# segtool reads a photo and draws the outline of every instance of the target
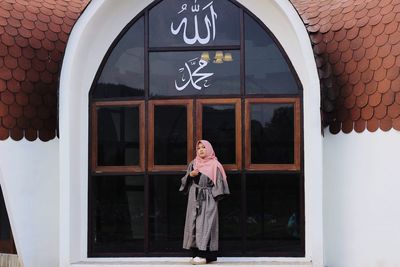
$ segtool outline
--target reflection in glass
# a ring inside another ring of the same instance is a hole
[[[221,252],[221,256],[233,256],[238,255],[242,248],[241,245],[242,236],[241,225],[242,216],[241,185],[241,175],[227,173],[227,177],[229,186],[230,194],[219,202],[219,235],[220,239],[219,250]]]
[[[193,1],[181,0],[164,0],[149,11],[149,37],[150,47],[190,46],[219,45],[239,45],[240,41],[240,10],[229,1],[223,0],[214,1],[202,0]]]
[[[150,243],[150,250],[153,251],[164,252],[173,251],[171,252],[183,251],[182,246],[183,234],[186,210],[187,196],[178,191],[181,183],[181,178],[184,174],[179,175],[158,175],[150,176],[150,183],[149,187],[150,191],[149,198],[150,202],[149,221]]]
[[[285,60],[281,52],[274,41],[262,27],[252,18],[246,14],[245,17],[245,56],[246,60],[245,64],[246,78],[245,76],[246,94],[292,94],[298,92],[298,87],[293,75],[289,68],[288,64]]]
[[[186,106],[161,105],[161,106],[154,106],[154,161],[155,165],[187,165],[187,110]]]
[[[198,95],[215,95],[240,94],[240,55],[238,50],[228,50],[226,51],[199,51],[177,52],[156,52],[150,53],[150,96],[175,96]]]
[[[92,221],[92,241],[94,252],[137,252],[143,251],[144,233],[144,177],[140,176],[101,176],[97,177],[92,177],[93,181],[93,199],[91,202],[93,206]]]
[[[293,104],[280,104],[276,103],[272,104],[259,104],[251,104],[251,154],[251,163],[256,164],[294,164],[294,109]]]
[[[128,30],[113,49],[105,64],[95,89],[93,96],[97,98],[127,97],[132,96],[144,96],[144,20],[142,17]]]
[[[236,159],[236,148],[235,119],[235,104],[229,105],[203,105],[202,132],[202,138],[211,142],[220,162],[224,164],[231,163],[229,164],[234,164]]]
[[[302,248],[300,238],[301,234],[300,223],[301,214],[300,213],[300,174],[247,174],[246,180],[247,210],[247,219],[246,217],[247,232],[247,251],[256,252],[277,252],[279,251],[286,252],[290,251],[295,252],[301,252]]]
[[[98,124],[97,128],[98,142],[98,166],[126,166],[139,165],[139,109],[137,105],[133,107],[98,107]]]

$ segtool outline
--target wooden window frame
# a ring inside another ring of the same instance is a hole
[[[92,172],[97,173],[110,173],[133,172],[144,172],[145,168],[145,120],[144,116],[145,112],[144,105],[145,107],[144,101],[108,101],[106,102],[94,102],[92,106],[92,144],[91,148],[92,159],[91,157]],[[119,166],[98,166],[98,138],[97,131],[98,121],[97,112],[98,108],[103,107],[135,107],[136,105],[139,109],[139,165]]]
[[[296,97],[297,98],[249,98],[245,99],[245,166],[246,170],[263,170],[267,171],[271,170],[278,171],[276,170],[289,171],[297,171],[301,170],[300,161],[301,163],[300,147],[301,139],[300,116],[300,99]],[[257,164],[251,163],[251,128],[250,124],[251,120],[251,113],[250,108],[251,104],[294,104],[294,164]]]
[[[241,98],[233,98],[229,99],[197,99],[196,102],[196,140],[202,140],[203,120],[202,122],[203,114],[203,105],[235,105],[235,144],[236,162],[233,164],[222,164],[226,170],[240,170],[242,167],[242,134],[241,127],[242,129],[241,108]]]
[[[167,171],[184,171],[187,169],[187,165],[193,158],[193,99],[181,99],[179,100],[148,100],[148,119],[149,123],[148,138],[149,147],[148,154],[148,169],[150,172]],[[154,164],[154,110],[155,106],[186,106],[187,112],[187,163],[184,165],[158,165]]]

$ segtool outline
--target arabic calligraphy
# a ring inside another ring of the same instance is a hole
[[[207,66],[208,62],[197,57],[186,61],[184,66],[178,70],[181,75],[181,79],[178,84],[177,80],[175,80],[175,86],[176,90],[181,91],[185,89],[190,83],[195,89],[200,90],[204,87],[205,88],[209,87],[212,84],[209,84],[209,78],[215,74],[213,73],[209,73],[205,72],[201,73],[201,70]],[[193,71],[191,70],[197,66]]]
[[[201,8],[200,4],[197,4],[197,0],[194,0],[194,5],[191,6],[190,11],[188,9],[188,4],[183,4],[180,11],[176,14],[186,13],[190,12],[195,14],[193,19],[194,21],[194,36],[189,37],[187,33],[188,25],[188,18],[186,17],[183,18],[177,27],[175,27],[173,22],[171,22],[170,28],[172,35],[178,35],[183,30],[183,39],[185,43],[191,45],[197,42],[204,45],[209,43],[211,39],[215,41],[216,33],[216,21],[218,16],[215,11],[213,5],[213,0]],[[204,16],[204,23],[207,33],[205,36],[201,37],[199,31],[198,13],[199,15],[204,12],[210,12]]]

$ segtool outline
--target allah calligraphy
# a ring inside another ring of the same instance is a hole
[[[198,42],[199,44],[203,45],[207,44],[211,41],[215,40],[216,36],[216,25],[217,15],[214,9],[213,1],[203,4],[198,3],[198,0],[194,0],[194,4],[189,6],[187,3],[182,4],[177,14],[184,16],[178,25],[174,25],[174,22],[171,22],[170,29],[171,33],[176,36],[181,34],[184,42],[189,45],[192,45]],[[212,72],[206,72],[205,69],[209,62],[199,57],[195,57],[185,62],[184,67],[177,69],[180,74],[180,79],[174,81],[176,90],[181,91],[190,85],[197,90],[201,90],[210,86],[209,79],[215,74]],[[193,17],[193,23],[191,20]]]
[[[182,30],[183,38],[184,42],[189,45],[196,44],[194,43],[198,42],[203,45],[209,43],[211,39],[215,41],[216,33],[216,25],[217,15],[214,9],[212,1],[202,7],[196,2],[199,0],[194,0],[194,4],[188,10],[188,4],[184,3],[181,7],[181,10],[176,13],[179,14],[186,14],[190,12],[194,14],[194,32],[193,36],[188,36],[188,17],[183,17],[181,21],[177,27],[175,27],[173,22],[171,23],[170,30],[173,35],[178,35]],[[201,21],[199,26],[198,15],[200,16],[203,15],[204,24],[207,34],[200,36],[199,27],[200,27],[203,27]]]
[[[181,73],[181,77],[180,81],[175,80],[175,86],[176,90],[180,91],[184,90],[190,83],[195,89],[200,90],[206,88],[210,86],[209,82],[209,78],[215,74],[213,73],[201,72],[208,64],[208,62],[198,57],[185,61],[185,66],[178,69],[179,73]]]

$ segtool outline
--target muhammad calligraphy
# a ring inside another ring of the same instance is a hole
[[[200,89],[210,87],[209,78],[215,74],[211,72],[201,72],[203,68],[205,68],[208,64],[208,62],[198,57],[185,61],[185,66],[179,69],[179,73],[181,73],[181,77],[180,81],[175,80],[175,86],[176,90],[180,91],[184,90],[190,83],[196,90],[202,90]]]

